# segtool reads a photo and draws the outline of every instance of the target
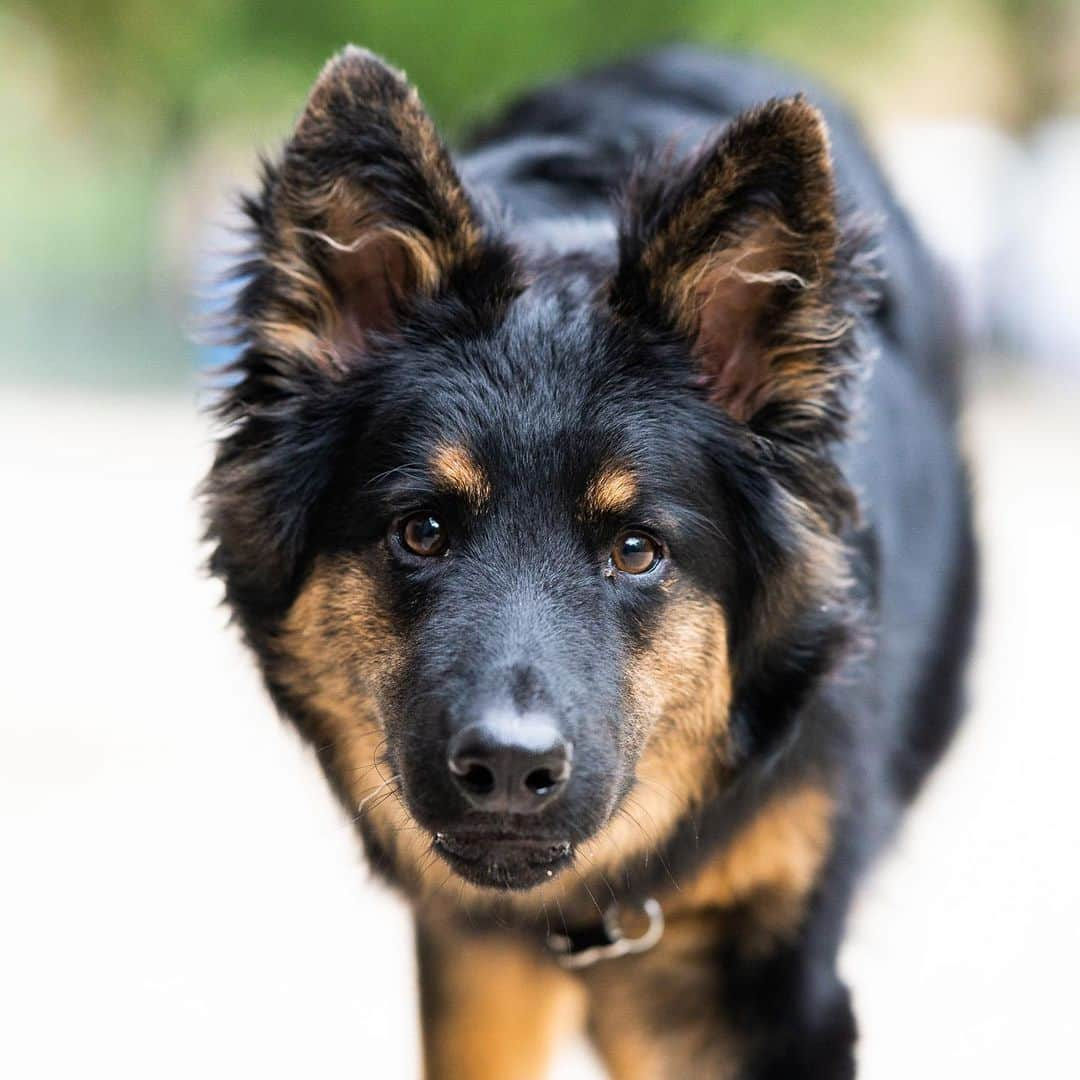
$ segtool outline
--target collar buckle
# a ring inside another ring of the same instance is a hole
[[[577,970],[589,967],[600,961],[643,953],[653,948],[662,938],[665,926],[664,916],[659,901],[648,897],[641,905],[643,913],[648,917],[648,925],[645,931],[637,937],[625,937],[620,922],[620,905],[614,902],[606,909],[600,927],[591,927],[583,931],[571,931],[566,934],[549,933],[546,940],[547,946],[556,956],[557,961],[564,969]]]

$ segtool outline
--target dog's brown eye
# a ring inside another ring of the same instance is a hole
[[[646,534],[634,532],[623,533],[616,541],[611,552],[612,562],[616,569],[623,573],[636,575],[645,573],[653,569],[659,561],[661,556],[660,545]]]
[[[403,522],[400,531],[402,542],[409,551],[420,556],[438,556],[445,552],[448,542],[447,532],[435,515],[424,513],[412,515]]]

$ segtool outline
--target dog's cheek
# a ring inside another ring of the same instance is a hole
[[[636,759],[636,781],[626,799],[626,813],[617,815],[591,846],[588,854],[604,864],[620,865],[629,853],[662,843],[688,809],[699,806],[714,792],[731,759],[728,724],[731,696],[727,620],[717,600],[684,582],[673,587],[649,637],[636,646],[629,662],[625,683],[626,715],[625,747],[630,759]]]
[[[724,764],[729,759],[728,720],[731,695],[727,622],[723,609],[715,599],[685,583],[671,597],[648,642],[637,653],[629,670],[628,687],[637,727],[643,740],[637,775],[646,780],[652,778],[679,791],[683,797],[695,802],[706,796],[706,783],[717,763]]]
[[[307,687],[328,690],[338,712],[343,699],[352,706],[362,699],[385,699],[399,680],[406,662],[405,636],[397,625],[385,600],[386,590],[377,555],[349,555],[319,556],[284,622],[280,639],[282,652],[291,660],[296,673],[307,681]]]
[[[356,813],[363,803],[365,818],[375,822],[398,813],[399,800],[371,798],[381,784],[391,788],[393,750],[386,741],[383,705],[392,699],[408,665],[406,639],[385,602],[376,557],[344,555],[319,557],[284,621],[276,645],[277,662],[272,676],[288,711],[319,751],[321,760],[341,796]]]

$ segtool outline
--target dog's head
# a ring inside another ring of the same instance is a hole
[[[853,365],[854,276],[836,217],[826,137],[819,114],[800,100],[771,103],[739,119],[691,160],[644,162],[621,197],[617,245],[567,253],[515,247],[483,192],[468,192],[411,87],[373,55],[348,49],[325,68],[280,162],[267,169],[262,194],[248,203],[255,245],[235,314],[246,348],[221,407],[227,426],[207,486],[214,565],[279,704],[314,743],[337,790],[358,815],[375,858],[405,881],[421,882],[430,848],[472,884],[522,889],[547,881],[580,851],[610,863],[661,839],[680,815],[785,735],[808,686],[834,658],[845,624],[845,561],[840,538],[852,501],[826,451],[843,434]]]

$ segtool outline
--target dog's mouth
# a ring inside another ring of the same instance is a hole
[[[525,890],[552,879],[573,860],[573,848],[570,841],[478,831],[474,832],[436,833],[433,843],[434,848],[454,871],[472,884],[502,890]]]

